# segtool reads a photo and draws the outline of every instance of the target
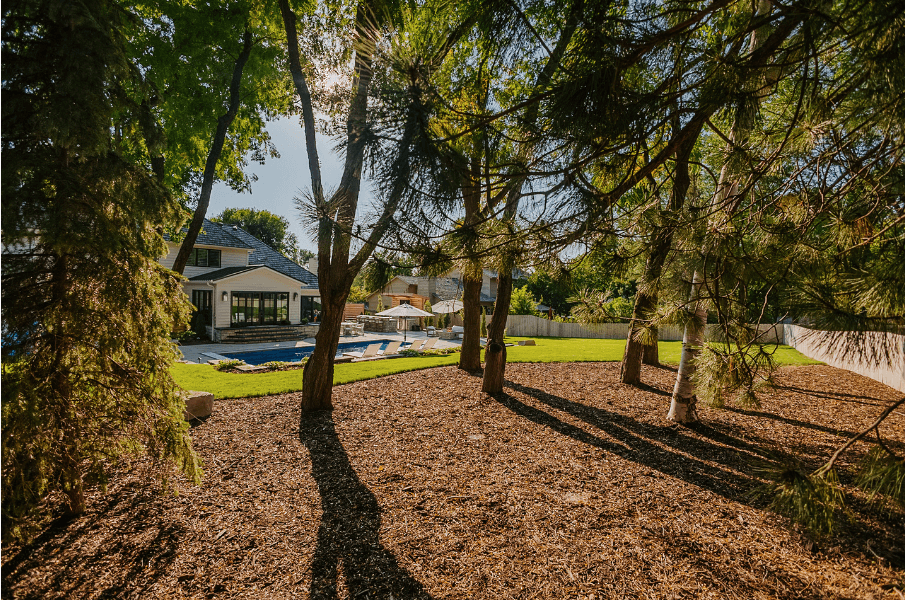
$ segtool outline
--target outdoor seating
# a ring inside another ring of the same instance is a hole
[[[426,329],[426,333],[428,337],[438,336],[436,328],[432,326],[428,326]]]
[[[429,338],[431,339],[426,339],[423,343],[419,340],[414,340],[411,345],[406,349],[413,350],[419,352],[423,352],[432,348],[437,342],[438,338]]]
[[[387,348],[378,354],[385,356],[393,355],[397,353],[402,343],[403,342],[397,341],[388,343]]]
[[[369,345],[363,352],[347,352],[343,353],[343,356],[348,356],[359,359],[372,357],[377,356],[382,343],[374,343]]]

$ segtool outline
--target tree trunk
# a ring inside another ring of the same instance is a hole
[[[463,277],[464,285],[463,301],[464,305],[464,332],[459,365],[460,369],[467,371],[479,371],[481,367],[480,353],[481,349],[480,342],[481,311],[480,296],[482,281]]]
[[[635,304],[626,343],[623,359],[620,370],[620,382],[631,385],[637,385],[641,383],[641,378],[642,344],[639,338],[641,332],[640,299],[641,294],[636,295]]]
[[[663,214],[665,221],[654,234],[642,278],[642,284],[636,295],[631,323],[621,370],[621,382],[633,385],[640,384],[640,368],[642,363],[646,364],[659,365],[657,343],[655,338],[652,347],[643,345],[639,339],[644,321],[649,321],[655,312],[658,298],[657,284],[667,257],[671,249],[676,217],[684,205],[690,185],[689,160],[700,133],[702,125],[698,125],[677,149],[673,185],[667,209]]]
[[[683,339],[682,351],[678,373],[667,418],[680,423],[686,423],[693,422],[698,420],[696,409],[696,397],[691,379],[695,372],[696,366],[694,361],[699,354],[702,346],[706,327],[706,309],[701,297],[700,289],[703,283],[703,276],[696,270],[692,282],[692,288],[689,301],[691,308]]]
[[[183,275],[188,260],[202,227],[209,206],[212,189],[216,173],[216,167],[222,152],[226,135],[237,114],[240,104],[240,87],[243,70],[249,58],[252,46],[252,38],[250,29],[246,27],[243,40],[243,49],[235,63],[230,89],[230,100],[227,112],[219,117],[214,137],[207,159],[203,175],[201,191],[191,224],[176,256],[172,270]]]
[[[508,268],[506,273],[500,272],[497,293],[497,297],[491,322],[488,328],[488,341],[485,354],[485,366],[482,390],[489,394],[496,394],[502,392],[504,380],[506,361],[506,349],[504,339],[512,291],[512,269]]]
[[[49,333],[50,344],[53,350],[53,362],[52,389],[58,401],[56,418],[62,422],[70,421],[69,427],[63,426],[63,435],[60,441],[62,458],[60,475],[63,490],[68,500],[66,514],[70,517],[81,515],[86,509],[82,469],[79,460],[78,418],[73,416],[72,389],[65,364],[66,360],[70,359],[71,345],[69,337],[65,335],[66,327],[58,320]],[[57,313],[56,320],[62,315],[72,314],[73,293],[69,274],[69,260],[66,254],[58,257],[52,269],[52,301],[61,307],[61,311]]]
[[[645,344],[642,349],[642,364],[657,367],[661,366],[659,361],[658,342],[658,328],[652,327],[649,334],[651,339],[651,344]]]
[[[303,372],[303,382],[301,408],[302,416],[313,411],[332,410],[332,392],[335,356],[337,352],[343,314],[344,303],[322,303],[322,317],[318,332],[314,351],[305,365]]]

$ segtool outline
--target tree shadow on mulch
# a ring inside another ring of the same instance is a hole
[[[330,413],[316,413],[303,418],[299,433],[302,444],[308,448],[312,464],[312,475],[317,484],[321,499],[322,515],[312,565],[311,599],[338,598],[340,569],[350,598],[356,598],[366,593],[368,598],[425,599],[432,598],[409,572],[399,565],[394,555],[380,544],[381,511],[375,496],[359,479],[339,438]]]
[[[154,492],[143,485],[130,485],[103,497],[88,513],[76,519],[58,519],[33,540],[17,550],[16,554],[3,565],[2,576],[3,587],[7,589],[18,588],[18,598],[77,597],[140,597],[160,579],[168,575],[177,556],[177,551],[184,528],[157,514],[153,509]],[[109,577],[98,577],[98,573],[109,573]],[[86,543],[90,531],[91,545]]]
[[[511,389],[526,395],[544,405],[574,417],[606,434],[608,438],[596,436],[545,411],[527,404],[505,392],[494,396],[495,400],[515,413],[577,441],[605,450],[624,459],[695,485],[732,501],[761,509],[768,503],[751,492],[761,483],[745,473],[755,465],[766,465],[789,457],[775,449],[766,449],[721,431],[718,423],[696,423],[685,427],[644,423],[616,412],[572,401],[548,392],[506,380],[506,385]],[[875,507],[864,505],[853,511],[854,520],[849,520],[837,541],[849,545],[857,538],[863,540],[884,539],[888,533],[888,524],[877,523],[867,514],[875,511]],[[895,553],[885,553],[891,564],[901,564],[901,557]]]
[[[616,412],[582,404],[544,391],[507,380],[507,386],[534,399],[543,404],[577,418],[607,434],[609,438],[599,437],[560,419],[550,413],[528,405],[506,392],[496,395],[495,400],[514,412],[534,422],[548,427],[561,434],[676,478],[684,480],[731,500],[749,504],[748,493],[754,482],[752,478],[737,472],[748,462],[767,459],[768,453],[764,449],[714,430],[707,431],[708,436],[712,436],[733,447],[737,452],[688,434],[681,428],[674,425],[661,426],[643,423]],[[706,426],[697,425],[695,431]]]

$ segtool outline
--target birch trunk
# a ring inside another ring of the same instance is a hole
[[[706,324],[706,309],[705,304],[701,299],[700,289],[703,283],[703,277],[696,270],[693,280],[689,304],[692,308],[683,338],[682,351],[679,368],[667,419],[681,423],[687,423],[697,421],[696,398],[691,378],[695,370],[695,359],[699,354],[702,346]]]
[[[689,305],[693,307],[693,314],[686,325],[681,358],[670,409],[667,418],[682,423],[696,421],[695,396],[691,379],[696,369],[694,360],[699,353],[702,346],[706,328],[706,308],[701,295],[705,274],[696,268],[693,278]],[[742,202],[738,182],[727,159],[722,167],[711,207],[713,215],[708,226],[713,236],[718,236],[720,232],[732,219]],[[754,123],[755,109],[749,105],[742,105],[737,109],[727,144],[727,154],[747,140]],[[756,55],[763,51],[774,51],[789,34],[794,26],[794,20],[783,24],[770,36],[766,36],[763,29],[753,31],[749,43],[749,55]],[[756,96],[758,100],[767,94],[774,78],[778,77],[778,70],[763,83]],[[771,6],[768,0],[758,0],[757,15],[770,13]],[[709,240],[701,250],[704,255],[713,250],[715,240]]]

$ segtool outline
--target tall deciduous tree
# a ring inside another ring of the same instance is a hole
[[[354,54],[351,93],[347,114],[343,173],[338,188],[328,199],[323,187],[315,134],[314,105],[299,47],[296,14],[288,0],[279,0],[288,50],[289,66],[302,114],[311,183],[310,209],[317,227],[318,276],[323,312],[314,352],[306,364],[303,375],[302,412],[332,409],[333,362],[337,350],[344,305],[355,278],[393,223],[393,217],[409,194],[409,179],[416,167],[416,157],[411,151],[424,136],[424,96],[429,88],[430,75],[444,59],[453,42],[442,38],[447,35],[446,22],[428,23],[429,6],[419,8],[424,55],[404,58],[393,66],[399,85],[396,96],[394,153],[380,167],[387,185],[383,195],[383,202],[366,236],[356,227],[362,175],[367,147],[373,142],[368,101],[375,68],[377,45],[384,33],[400,25],[401,10],[390,3],[358,2],[355,7],[350,47]],[[460,27],[447,34],[453,41],[463,34],[466,28]],[[353,239],[361,239],[360,248],[351,255]]]
[[[173,267],[176,272],[182,273],[206,216],[214,184],[221,180],[237,190],[246,190],[254,179],[244,171],[249,158],[261,162],[276,152],[265,129],[265,119],[290,112],[290,83],[281,64],[282,48],[279,42],[279,29],[266,7],[249,0],[234,0],[224,3],[171,3],[148,0],[137,3],[136,9],[149,26],[132,40],[132,52],[156,92],[147,102],[148,110],[163,123],[167,143],[157,158],[165,181],[193,213],[186,235],[176,234],[173,239],[182,239]]]
[[[245,208],[226,208],[219,215],[212,217],[212,221],[241,227],[246,231],[259,239],[272,248],[295,260],[295,254],[299,252],[297,237],[288,230],[289,226],[288,220],[265,209]]]
[[[113,2],[5,2],[3,8],[3,283],[3,501],[4,535],[22,534],[41,512],[54,507],[41,501],[51,494],[63,494],[68,514],[77,515],[86,510],[86,486],[108,478],[117,462],[131,454],[145,454],[179,467],[192,478],[201,474],[182,416],[184,405],[168,370],[177,355],[167,332],[187,319],[189,306],[173,276],[155,261],[166,249],[159,231],[178,219],[178,203],[150,168],[152,156],[163,144],[154,122],[143,117],[143,105],[152,91],[128,56],[127,40],[141,24]]]

